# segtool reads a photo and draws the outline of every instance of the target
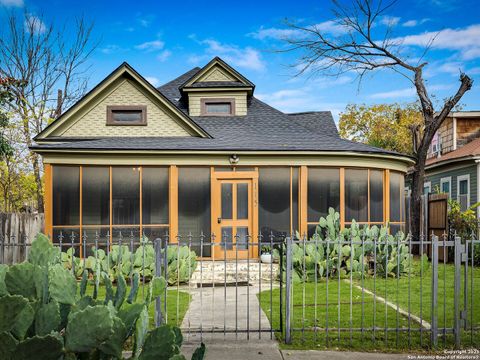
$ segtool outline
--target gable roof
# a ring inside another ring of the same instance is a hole
[[[320,111],[286,114],[252,96],[247,99],[247,115],[241,116],[210,117],[206,116],[190,117],[193,122],[211,136],[209,138],[193,137],[118,137],[81,139],[75,138],[68,139],[58,138],[53,141],[32,146],[32,150],[43,151],[54,151],[58,150],[71,151],[90,151],[94,150],[111,151],[172,151],[177,152],[200,151],[231,152],[238,151],[311,152],[342,153],[358,153],[397,156],[401,156],[404,161],[408,161],[409,157],[398,153],[340,138],[331,111]],[[162,95],[182,113],[188,115],[188,105],[181,93],[181,87],[191,79],[195,78],[203,69],[196,67],[157,88]]]
[[[175,117],[194,134],[201,137],[210,137],[210,135],[203,129],[190,117],[186,113],[181,111],[170,99],[152,85],[126,62],[124,62],[114,70],[103,80],[85,95],[38,134],[34,138],[35,141],[40,140],[45,140],[58,128],[70,120],[75,113],[77,111],[103,91],[116,80],[123,76],[125,76],[141,85],[143,89],[150,92],[159,102],[168,108]]]
[[[203,87],[236,87],[251,88],[251,92],[252,94],[255,87],[253,83],[229,65],[219,57],[217,56],[208,63],[183,83],[178,86],[181,92],[185,89]],[[197,82],[198,78],[199,79],[214,67],[220,67],[224,71],[228,73],[231,77],[235,79],[234,81],[219,81]]]
[[[445,163],[449,163],[455,161],[466,160],[480,156],[480,138],[472,141],[468,143],[460,148],[438,157],[427,159],[426,164],[427,167],[432,167],[441,165]]]

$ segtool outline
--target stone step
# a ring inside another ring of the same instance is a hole
[[[213,283],[217,284],[241,282],[248,282],[251,284],[258,284],[260,277],[262,282],[277,281],[279,269],[279,264],[265,264],[257,262],[252,262],[248,263],[243,261],[238,263],[232,262],[210,261],[197,262],[197,267],[191,278],[190,285],[195,285],[201,282],[204,283]]]

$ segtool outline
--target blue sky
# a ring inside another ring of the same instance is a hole
[[[101,42],[91,58],[90,88],[97,83],[122,62],[126,61],[156,86],[164,83],[195,66],[202,66],[217,54],[256,84],[255,94],[268,103],[286,112],[317,110],[330,110],[337,116],[348,103],[386,103],[411,101],[415,99],[412,85],[397,73],[379,72],[366,77],[359,88],[354,74],[345,74],[337,78],[315,77],[294,77],[295,72],[292,67],[298,54],[274,52],[284,46],[280,38],[285,35],[284,19],[288,18],[304,25],[317,24],[330,33],[338,31],[332,23],[331,5],[330,1],[259,1],[245,0],[241,2],[211,1],[93,1],[70,1],[0,0],[0,6],[9,11],[26,11],[34,16],[42,13],[46,22],[61,23],[72,20],[80,14],[95,22],[93,38]],[[440,100],[454,93],[458,84],[459,70],[464,70],[475,79],[474,88],[462,100],[465,110],[480,110],[480,3],[476,1],[418,0],[414,1],[399,1],[379,23],[379,31],[388,24],[393,26],[394,36],[402,40],[405,50],[415,57],[421,53],[423,44],[440,31],[427,57],[429,64],[425,71],[428,87]]]

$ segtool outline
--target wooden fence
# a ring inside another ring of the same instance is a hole
[[[38,233],[44,231],[44,214],[12,213],[0,213],[0,255],[2,258],[4,263],[11,264],[25,258],[27,246],[35,237]]]

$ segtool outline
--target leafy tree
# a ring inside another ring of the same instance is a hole
[[[22,79],[22,83],[11,86],[12,97],[8,99],[8,110],[16,115],[11,119],[21,132],[23,139],[22,145],[27,151],[32,144],[32,137],[37,134],[49,123],[59,116],[62,110],[68,107],[85,94],[88,79],[87,72],[89,68],[86,63],[96,46],[91,39],[93,25],[89,24],[82,18],[72,21],[65,22],[65,26],[59,26],[46,22],[42,16],[34,16],[26,10],[23,15],[16,13],[10,13],[2,26],[0,37],[0,77]],[[42,164],[39,156],[32,152],[27,152],[28,159],[35,178],[36,186],[36,195],[39,211],[43,211],[42,172]]]
[[[355,104],[348,104],[344,112],[340,114],[339,127],[340,136],[353,140],[389,150],[407,154],[413,154],[413,147],[411,131],[412,127],[420,126],[422,122],[422,116],[419,108],[416,103],[410,103],[405,105],[397,104],[379,104],[375,105]]]
[[[356,0],[348,2],[333,1],[333,14],[334,18],[331,22],[339,31],[333,33],[326,31],[324,27],[316,25],[288,23],[291,28],[285,41],[289,48],[281,51],[299,52],[298,63],[294,65],[299,74],[307,73],[338,76],[348,72],[356,73],[360,82],[366,74],[390,70],[409,80],[416,92],[420,106],[422,117],[422,125],[412,128],[413,138],[413,151],[416,161],[412,171],[412,191],[410,212],[411,222],[410,230],[414,238],[418,238],[420,233],[421,198],[425,174],[425,167],[428,150],[433,137],[451,111],[459,102],[463,96],[473,85],[473,81],[466,73],[460,73],[458,86],[453,95],[435,106],[432,95],[428,91],[423,72],[428,64],[424,57],[436,37],[433,37],[421,54],[406,46],[394,36],[393,22],[384,27],[380,24],[396,1],[366,0]]]

